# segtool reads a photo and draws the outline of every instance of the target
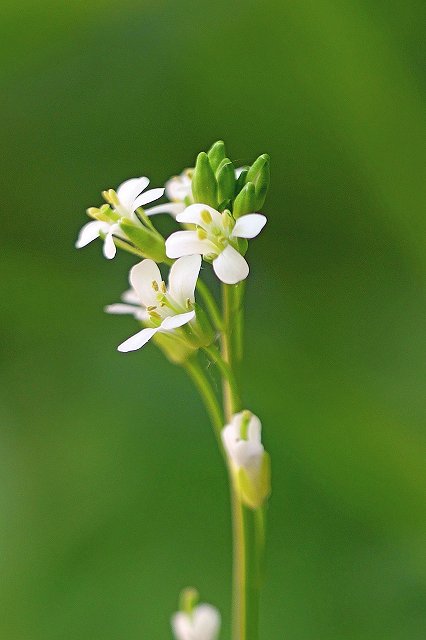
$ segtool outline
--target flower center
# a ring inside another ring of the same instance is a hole
[[[147,311],[151,320],[155,326],[159,326],[162,320],[168,316],[181,314],[193,309],[193,304],[189,298],[186,300],[185,304],[186,308],[174,300],[167,290],[164,280],[158,283],[155,279],[151,284],[151,286],[155,295],[156,303],[147,307]]]
[[[197,235],[200,240],[209,240],[214,245],[217,254],[222,252],[230,242],[229,238],[235,223],[229,211],[225,210],[221,215],[221,219],[220,224],[216,224],[208,210],[203,210],[200,215],[202,224],[202,226],[197,226]]]

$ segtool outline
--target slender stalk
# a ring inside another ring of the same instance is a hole
[[[220,352],[214,344],[207,347],[203,347],[203,349],[208,356],[218,367],[223,377],[229,385],[229,391],[232,397],[233,412],[235,411],[234,407],[238,407],[240,402],[238,386],[236,378],[232,369],[226,361],[222,357]]]
[[[214,297],[205,283],[199,277],[196,284],[197,288],[202,298],[206,308],[210,316],[215,327],[217,331],[222,331],[223,327],[223,322],[222,317],[215,300]]]
[[[233,485],[233,476],[230,469],[231,499],[233,530],[233,640],[258,640],[258,618],[260,579],[260,554],[262,546],[259,539],[259,530],[257,514],[242,504],[238,493]],[[222,288],[224,327],[222,335],[222,357],[235,376],[235,368],[242,353],[241,345],[242,339],[242,304],[243,288],[224,284]],[[224,412],[228,422],[233,414],[241,409],[241,402],[237,387],[232,388],[229,378],[224,377],[223,382]]]
[[[222,451],[221,431],[224,423],[223,413],[218,400],[207,377],[202,370],[200,365],[196,358],[189,358],[184,365],[188,374],[194,383],[199,392],[211,421],[214,431],[220,447]]]

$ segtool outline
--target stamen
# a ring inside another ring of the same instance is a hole
[[[153,280],[151,285],[154,291],[159,291],[159,287],[157,281]]]
[[[200,240],[203,240],[207,238],[207,233],[204,229],[199,227],[198,229],[197,227],[197,235]]]
[[[105,200],[109,203],[113,205],[118,205],[119,201],[116,193],[113,189],[109,189],[102,192],[102,195]]]
[[[160,286],[162,293],[166,294],[167,290],[166,285],[164,281],[162,281],[160,285]]]
[[[222,222],[225,229],[230,230],[233,228],[234,224],[233,220],[229,211],[225,210],[222,214]]]
[[[202,220],[205,224],[211,224],[212,220],[212,217],[209,211],[207,210],[203,210],[200,215]]]
[[[156,305],[151,305],[147,307],[147,311],[149,312],[153,311],[157,308]]]
[[[160,319],[161,319],[161,317],[159,313],[153,310],[148,312],[151,318]]]
[[[191,300],[188,297],[186,300],[186,306],[188,309],[192,309],[193,304]]]

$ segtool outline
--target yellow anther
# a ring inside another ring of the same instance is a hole
[[[208,210],[204,210],[200,213],[202,221],[206,224],[211,224],[212,220],[212,217],[209,211]]]
[[[186,300],[186,307],[189,309],[191,309],[193,305],[191,300],[188,297]]]
[[[167,290],[166,285],[164,281],[162,281],[160,285],[160,286],[162,293],[166,294]]]
[[[149,311],[150,318],[161,319],[161,317],[159,313],[153,310],[154,311]]]
[[[207,232],[203,229],[199,227],[198,229],[197,227],[197,235],[200,240],[203,240],[207,238]]]
[[[118,197],[116,193],[113,189],[109,189],[102,192],[102,196],[106,201],[107,202],[112,205],[118,205],[119,201]]]
[[[229,230],[233,228],[233,218],[232,220],[231,215],[226,209],[222,214],[222,221],[224,228],[228,229]]]
[[[159,287],[157,281],[153,280],[151,285],[154,291],[159,291]]]
[[[147,311],[150,312],[154,311],[157,308],[156,305],[151,305],[147,307]]]

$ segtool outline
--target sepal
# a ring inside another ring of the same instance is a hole
[[[208,158],[213,171],[216,172],[220,164],[226,157],[225,143],[221,139],[220,141],[215,142],[212,146],[208,152]]]
[[[233,215],[235,219],[239,218],[243,215],[256,211],[256,204],[257,200],[255,186],[253,182],[247,182],[236,198],[234,202],[233,209]]]
[[[208,156],[205,152],[202,152],[198,155],[192,179],[192,189],[194,201],[197,203],[201,203],[209,205],[213,207],[217,207],[217,184],[213,169],[210,164]]]
[[[216,171],[216,178],[218,186],[218,199],[219,205],[232,199],[233,199],[235,192],[235,168],[232,162],[226,157],[220,164]]]
[[[260,467],[257,474],[252,474],[242,467],[235,472],[236,476],[236,482],[237,488],[240,494],[241,501],[248,507],[252,509],[257,509],[261,507],[270,495],[271,491],[271,472],[270,457],[268,453],[264,452]]]
[[[256,199],[254,211],[260,209],[264,204],[269,186],[270,180],[270,156],[267,154],[263,154],[258,157],[249,170],[246,178],[246,182],[252,182],[255,186]]]
[[[158,232],[139,224],[137,225],[130,220],[122,218],[120,222],[120,227],[127,237],[140,251],[144,257],[149,258],[159,263],[164,262],[166,258],[165,245],[165,240]]]

